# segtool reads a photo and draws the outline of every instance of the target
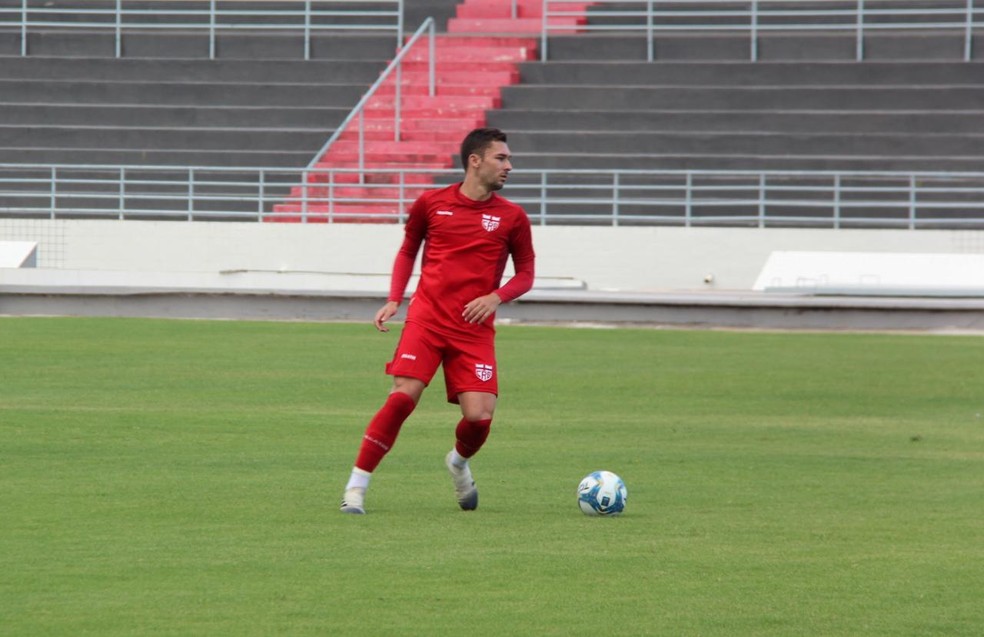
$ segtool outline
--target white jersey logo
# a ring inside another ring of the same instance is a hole
[[[495,230],[499,227],[501,218],[496,216],[488,215],[482,215],[482,226],[486,231],[491,232]]]
[[[492,378],[493,374],[493,368],[491,365],[481,364],[475,364],[475,371],[477,378],[484,382],[488,381]]]
[[[453,216],[454,212],[453,211],[445,210],[438,210],[435,214],[442,216]]]

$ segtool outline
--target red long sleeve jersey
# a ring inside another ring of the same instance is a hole
[[[533,251],[530,221],[521,207],[495,194],[485,201],[473,201],[460,193],[461,183],[423,193],[411,207],[405,229],[405,237],[394,264],[389,300],[401,302],[420,247],[424,245],[420,280],[408,306],[407,321],[420,323],[430,329],[452,337],[477,338],[494,331],[494,315],[481,324],[467,324],[462,317],[464,306],[476,298],[495,292],[507,303],[527,292],[533,285],[535,255]],[[500,287],[506,263],[511,254],[516,274],[504,285]]]

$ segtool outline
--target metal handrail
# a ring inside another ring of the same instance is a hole
[[[401,136],[401,76],[403,59],[426,32],[428,36],[428,95],[434,98],[436,89],[435,20],[429,16],[401,48],[396,56],[324,144],[307,166],[307,170],[312,170],[331,147],[345,132],[354,119],[358,116],[358,164],[360,173],[365,169],[365,122],[364,109],[390,75],[395,73],[394,120],[394,141],[399,141]]]
[[[841,8],[847,3],[843,0],[815,0],[800,7],[787,0],[677,0],[669,6],[650,0],[627,2],[620,0],[595,0],[591,9],[592,14],[607,19],[624,19],[624,23],[580,24],[574,25],[558,23],[550,18],[582,17],[584,13],[562,6],[565,0],[543,0],[540,40],[541,61],[548,61],[549,35],[579,32],[640,32],[646,35],[647,61],[655,61],[655,34],[684,31],[695,32],[749,31],[750,61],[758,61],[759,34],[763,32],[792,31],[847,31],[855,33],[855,56],[858,61],[865,59],[865,34],[872,31],[941,30],[958,32],[964,40],[963,60],[970,61],[973,55],[974,29],[984,27],[984,20],[979,20],[984,10],[975,8],[973,0],[954,0],[949,7],[933,7],[917,6],[919,0],[912,0],[913,8],[898,7],[907,0],[854,0],[854,8]],[[877,8],[878,1],[894,6]],[[823,1],[830,1],[831,7],[820,7]],[[625,5],[638,5],[637,9],[624,9]],[[618,2],[618,7],[613,9],[605,6]],[[925,19],[929,15],[940,19]]]
[[[115,57],[123,57],[123,34],[125,30],[163,30],[172,29],[208,31],[210,59],[215,57],[217,33],[224,30],[282,30],[303,32],[304,59],[310,59],[312,32],[337,31],[395,31],[397,47],[402,39],[404,7],[402,0],[283,0],[276,10],[234,8],[242,3],[237,0],[201,0],[200,4],[208,4],[208,9],[198,9],[179,2],[168,8],[157,7],[149,0],[116,0],[113,8],[31,6],[30,0],[21,0],[21,7],[0,7],[0,27],[16,28],[20,31],[21,56],[29,55],[28,34],[34,28],[85,29],[108,29],[115,34]],[[324,22],[331,18],[367,18],[365,22],[346,24]],[[353,9],[352,4],[366,4],[366,9]],[[71,21],[52,19],[58,16],[71,17]],[[345,8],[327,8],[335,4],[345,4]],[[370,17],[384,22],[371,22]],[[161,18],[169,18],[163,22],[155,21]],[[272,18],[264,23],[263,18]]]
[[[984,172],[772,171],[668,170],[551,170],[515,169],[505,196],[525,207],[536,225],[638,225],[795,227],[946,228],[955,229],[984,228]],[[360,193],[345,192],[362,172],[355,169],[239,168],[93,165],[0,164],[0,217],[63,219],[85,218],[328,222],[345,221],[403,222],[408,205],[424,190],[460,180],[459,169],[372,169],[373,182],[359,186]]]

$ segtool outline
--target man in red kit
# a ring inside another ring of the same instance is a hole
[[[466,511],[478,507],[478,494],[468,461],[482,446],[488,437],[498,395],[494,321],[497,308],[527,292],[533,285],[535,260],[529,219],[522,208],[496,194],[504,185],[512,168],[506,135],[495,128],[480,128],[468,133],[461,145],[461,160],[466,172],[462,183],[423,193],[410,208],[403,241],[394,263],[388,300],[376,314],[373,323],[380,332],[389,331],[385,323],[397,313],[422,244],[424,251],[419,282],[408,306],[406,321],[392,360],[385,367],[394,380],[387,400],[368,425],[343,497],[341,512],[364,514],[364,497],[372,474],[394,443],[404,421],[408,418],[439,366],[443,366],[448,402],[459,404],[462,416],[455,429],[455,444],[444,460],[452,478],[458,503]],[[511,256],[515,274],[502,286],[501,282],[506,262]]]

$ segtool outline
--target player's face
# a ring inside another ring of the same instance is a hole
[[[510,151],[506,143],[499,141],[493,141],[486,149],[480,160],[477,168],[479,181],[490,191],[496,191],[502,189],[512,168]]]

